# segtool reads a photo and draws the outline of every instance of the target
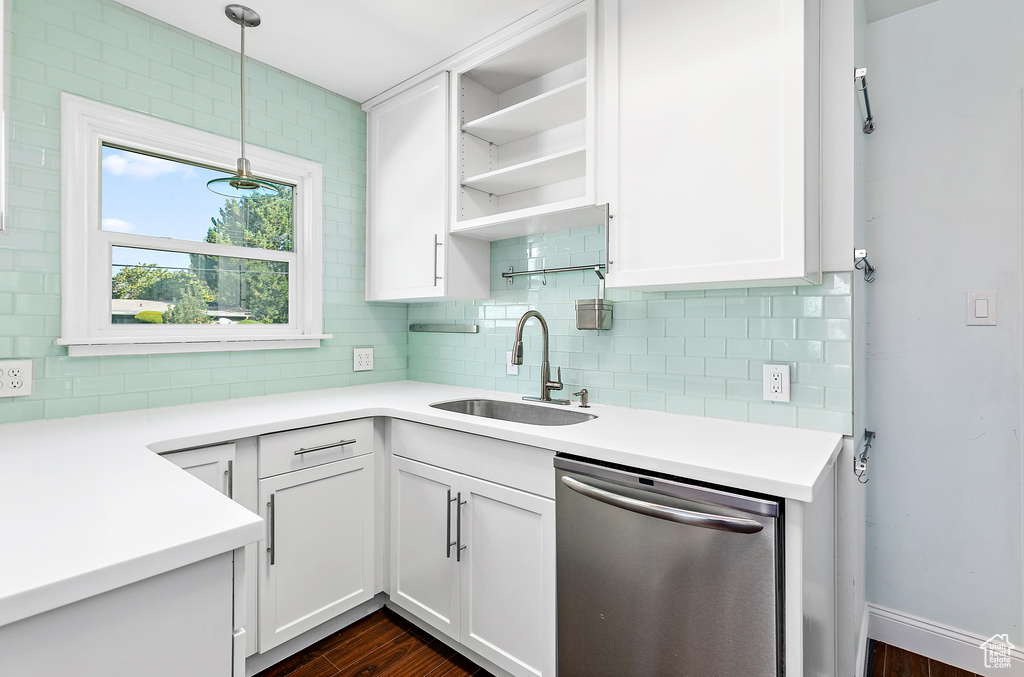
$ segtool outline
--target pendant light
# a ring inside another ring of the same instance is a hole
[[[236,163],[236,175],[214,179],[207,183],[208,188],[215,193],[229,197],[244,199],[259,196],[275,196],[281,193],[280,188],[275,184],[253,177],[248,159],[245,156],[245,112],[245,86],[246,82],[245,71],[246,62],[245,55],[245,29],[259,26],[261,22],[260,16],[253,9],[235,4],[225,6],[225,15],[233,22],[241,26],[241,156]]]

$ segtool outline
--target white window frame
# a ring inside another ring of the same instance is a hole
[[[124,355],[320,347],[320,340],[332,337],[322,333],[322,167],[317,163],[249,145],[245,152],[261,178],[294,186],[293,252],[284,252],[103,231],[101,225],[101,154],[104,143],[185,162],[219,168],[232,174],[239,149],[238,141],[64,93],[61,97],[62,233],[62,336],[57,343],[68,347],[69,356]],[[289,322],[285,324],[183,325],[111,324],[111,246],[121,246],[253,259],[257,258],[284,261],[289,263]]]

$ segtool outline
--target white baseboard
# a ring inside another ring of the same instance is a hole
[[[868,603],[868,637],[977,674],[1010,677],[1024,677],[1024,652],[1019,647],[1010,651],[1011,663],[1009,668],[984,668],[984,652],[979,646],[989,638],[941,624],[909,614]]]
[[[378,593],[375,597],[304,633],[262,654],[256,653],[246,658],[245,667],[245,677],[250,677],[321,640],[337,632],[360,619],[379,609],[384,607],[387,597],[382,593]]]

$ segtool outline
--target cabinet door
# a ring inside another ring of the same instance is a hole
[[[373,597],[374,507],[373,455],[364,455],[259,480],[260,514],[266,520],[268,531],[260,561],[259,630],[259,651],[264,652]]]
[[[611,180],[617,184],[617,197],[612,200],[608,285],[656,290],[819,282],[818,0],[727,0],[711,3],[689,0],[667,3],[638,0],[618,0],[617,24],[608,31],[617,48],[605,72],[617,77],[618,96],[604,104],[612,116],[617,116],[618,158]]]
[[[555,506],[552,500],[470,477],[461,477],[463,518],[461,540],[466,545],[461,564],[461,642],[516,676],[555,676],[556,609],[555,572]]]
[[[443,248],[447,234],[447,166],[448,73],[444,72],[372,109],[368,118],[368,158],[369,166],[367,248],[367,300],[437,297],[443,295]]]
[[[452,638],[459,638],[459,583],[457,530],[456,503],[458,499],[458,474],[396,456],[392,460],[390,581],[390,599],[404,609]]]
[[[220,492],[251,510],[255,507],[251,503],[246,506],[245,496],[250,492],[255,493],[255,472],[247,475],[243,470],[240,475],[242,484],[237,497],[235,493],[236,465],[240,455],[245,458],[245,452],[240,452],[234,443],[229,443],[165,454],[165,458]],[[244,658],[256,652],[255,631],[257,622],[255,613],[256,583],[252,573],[255,568],[257,544],[250,544],[244,547],[244,557],[236,552],[234,560],[234,575],[236,581],[244,581],[245,588],[236,588],[235,627],[235,657],[236,675],[240,668],[244,673]],[[245,571],[250,571],[248,579]]]
[[[235,674],[232,670],[232,554],[228,552],[151,577],[0,627],[0,675],[7,677],[52,677],[59,675],[82,677],[142,676],[151,677],[224,677]]]
[[[164,455],[165,458],[225,495],[233,498],[233,480],[235,453],[235,446],[231,443],[176,452]]]

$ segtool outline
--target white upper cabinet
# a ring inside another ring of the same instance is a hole
[[[401,300],[449,298],[487,298],[489,294],[489,247],[485,241],[449,237],[448,218],[449,196],[448,135],[448,72],[442,72],[370,109],[368,116],[368,209],[366,271],[366,300]]]
[[[586,0],[558,13],[453,68],[452,79],[454,185],[451,232],[489,240],[509,238],[531,233],[604,223],[603,211],[594,207],[597,197],[596,167],[595,0]]]
[[[668,3],[645,0],[602,1],[602,109],[606,145],[606,184],[612,217],[609,238],[608,285],[653,290],[814,283],[820,281],[819,176],[819,0],[674,0]]]

